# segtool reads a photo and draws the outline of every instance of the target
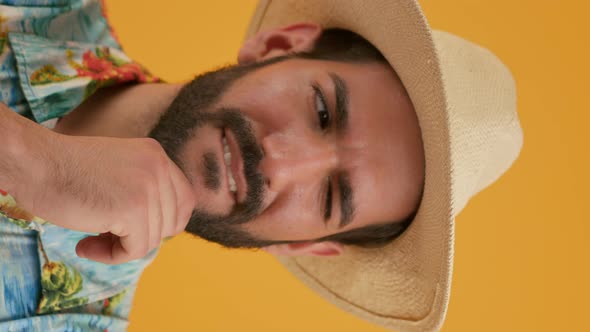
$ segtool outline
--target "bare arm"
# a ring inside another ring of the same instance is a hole
[[[31,179],[34,183],[34,178],[38,179],[44,172],[37,172],[35,168],[37,161],[43,157],[36,154],[42,153],[42,142],[50,143],[53,137],[51,131],[21,116],[9,108],[4,104],[0,102],[0,187],[8,191],[14,196],[20,196],[23,200],[29,196],[22,192],[24,188],[18,184],[24,182],[23,179]],[[32,202],[22,202],[30,204]]]
[[[80,231],[101,233],[84,239],[77,245],[77,251],[80,256],[106,263],[116,264],[139,258],[158,245],[163,237],[171,236],[182,232],[192,211],[195,198],[187,179],[177,166],[168,158],[162,148],[155,140],[147,138],[122,138],[69,136],[53,132],[15,113],[5,105],[0,104],[0,187],[13,195],[20,206],[34,214],[58,226]]]

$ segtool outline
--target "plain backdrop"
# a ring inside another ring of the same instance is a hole
[[[590,179],[588,90],[590,86],[589,5],[587,1],[512,0],[446,1],[424,0],[422,4],[432,27],[451,32],[489,48],[501,58],[513,72],[518,88],[518,109],[524,133],[524,147],[520,157],[506,175],[471,201],[457,219],[455,265],[451,299],[444,331],[587,331],[588,298],[590,294],[590,245],[588,215]],[[256,252],[226,250],[183,234],[165,244],[154,263],[146,270],[139,284],[130,320],[130,331],[215,331],[298,332],[305,331],[376,332],[384,330],[341,311],[309,291],[268,255]],[[139,0],[107,0],[106,4],[112,24],[128,54],[169,82],[187,81],[199,72],[234,62],[255,4],[253,0],[217,1],[173,0],[161,1]]]

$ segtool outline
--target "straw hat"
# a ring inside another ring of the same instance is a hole
[[[426,175],[423,199],[415,220],[402,236],[384,248],[370,249],[347,247],[342,255],[334,258],[316,257],[279,257],[280,261],[296,276],[317,293],[346,311],[387,328],[402,331],[434,331],[442,326],[449,299],[452,267],[455,217],[471,197],[494,181],[509,168],[518,155],[522,145],[522,133],[516,111],[515,85],[509,70],[489,51],[449,33],[431,30],[416,0],[279,0],[264,0],[259,2],[247,33],[247,38],[260,31],[300,22],[315,22],[326,28],[343,28],[361,35],[379,49],[395,70],[406,88],[415,108],[423,136],[426,165]]]

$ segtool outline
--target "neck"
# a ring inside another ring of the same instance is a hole
[[[74,110],[59,121],[53,130],[63,134],[78,136],[101,136],[130,138],[135,137],[146,137],[176,96],[184,84],[175,84],[160,83],[156,84],[140,84],[108,88],[100,90],[90,97]]]

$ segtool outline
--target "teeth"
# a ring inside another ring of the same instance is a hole
[[[230,170],[229,175],[230,175],[229,180],[229,188],[232,193],[236,193],[237,190],[235,180],[234,181],[233,176]]]
[[[224,152],[224,158],[226,166],[227,174],[228,174],[229,188],[232,193],[235,193],[237,189],[235,180],[233,174],[231,170],[231,153],[225,137],[222,140]]]

